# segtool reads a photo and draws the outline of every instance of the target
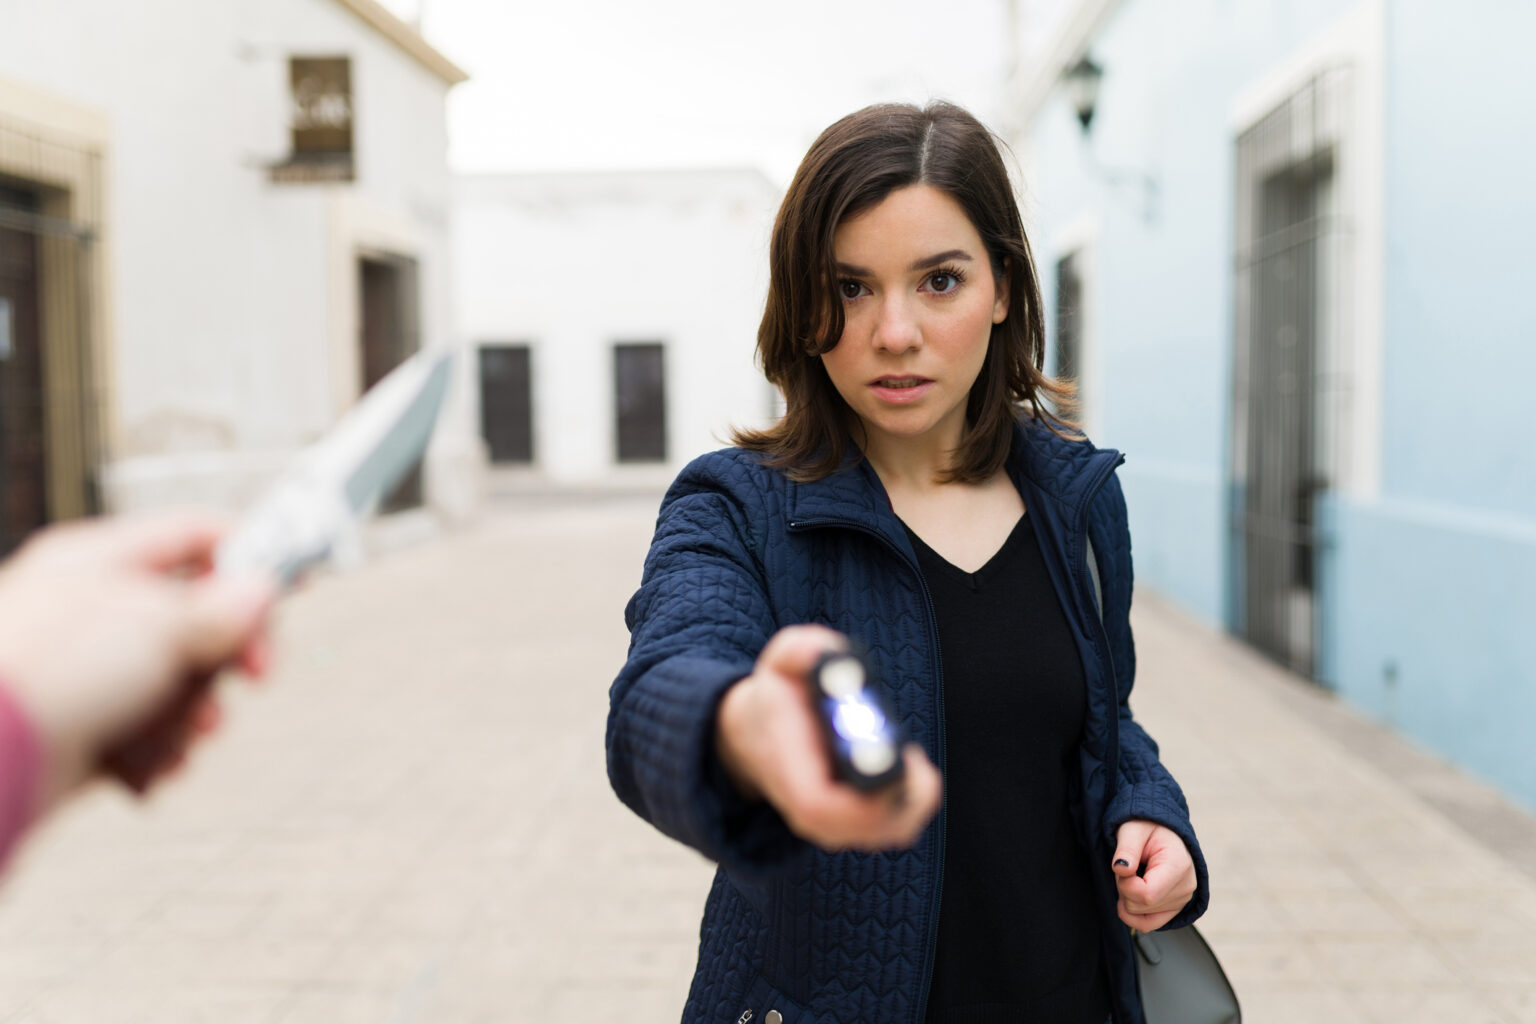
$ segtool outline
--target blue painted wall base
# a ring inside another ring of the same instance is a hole
[[[1536,756],[1532,756],[1536,709],[1536,529],[1526,521],[1468,514],[1462,509],[1392,501],[1364,505],[1332,498],[1319,504],[1327,544],[1320,566],[1328,615],[1321,676],[1347,700],[1385,724],[1438,751],[1465,769],[1490,781],[1536,813]]]

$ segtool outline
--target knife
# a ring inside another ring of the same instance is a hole
[[[307,570],[331,560],[360,560],[360,526],[424,455],[447,390],[452,354],[421,352],[405,361],[380,380],[328,433],[300,453],[241,520],[216,551],[216,571],[230,573],[254,572],[271,574],[283,589],[291,589]],[[174,699],[153,720],[105,755],[102,767],[134,791],[142,794],[185,745],[192,709],[204,698],[216,672],[189,676]]]
[[[219,548],[216,562],[219,572],[265,571],[273,574],[284,588],[291,587],[306,570],[332,559],[355,560],[360,549],[359,530],[363,521],[423,457],[447,389],[452,353],[423,351],[403,362],[377,383],[326,435],[299,454],[289,467],[257,501]]]

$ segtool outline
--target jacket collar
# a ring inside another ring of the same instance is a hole
[[[1121,453],[1113,449],[1098,449],[1083,435],[1065,438],[1054,433],[1037,420],[1016,420],[1013,444],[1007,466],[1016,484],[1027,497],[1044,498],[1059,504],[1062,511],[1075,517],[1081,513],[1094,494],[1123,459]]]
[[[896,520],[882,483],[866,458],[856,453],[846,459],[838,471],[822,479],[801,483],[790,482],[787,505],[790,528],[828,522],[839,522],[878,528],[885,519]]]

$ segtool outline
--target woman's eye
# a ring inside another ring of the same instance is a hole
[[[845,280],[838,283],[839,293],[843,299],[848,300],[857,298],[863,293],[863,285],[859,282],[851,280]]]
[[[932,290],[938,293],[947,293],[957,288],[960,282],[956,275],[946,272],[937,272],[929,277],[929,283]]]

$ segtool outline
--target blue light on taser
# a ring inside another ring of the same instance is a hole
[[[856,769],[867,776],[878,776],[890,769],[896,763],[897,751],[888,732],[886,718],[878,704],[867,699],[861,691],[857,696],[835,702],[831,718],[834,729],[845,743],[849,760]]]
[[[902,773],[900,735],[889,706],[878,688],[865,686],[871,681],[868,667],[858,654],[851,652],[835,652],[822,656],[811,673],[818,696],[815,706],[829,744],[834,776],[865,790],[889,784],[900,778]]]
[[[859,697],[849,700],[842,700],[837,702],[833,710],[833,724],[839,735],[850,741],[880,739],[885,725],[884,716],[876,706]]]

